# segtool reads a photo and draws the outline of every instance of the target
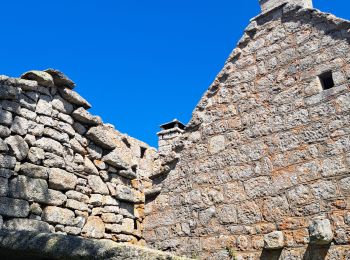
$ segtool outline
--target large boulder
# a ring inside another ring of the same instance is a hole
[[[71,89],[73,89],[76,85],[73,81],[64,74],[61,72],[55,69],[49,68],[44,71],[52,76],[54,83],[55,86],[60,87],[67,87]]]
[[[45,86],[46,87],[50,87],[54,86],[54,82],[52,76],[48,73],[43,71],[31,70],[33,71],[29,71],[21,75],[21,78],[24,79],[37,81],[39,85]]]
[[[92,107],[91,106],[83,97],[82,98],[79,94],[72,90],[68,88],[59,88],[59,92],[64,99],[76,105],[81,106],[87,109]]]

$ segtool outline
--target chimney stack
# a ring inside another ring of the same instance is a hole
[[[264,13],[277,7],[286,3],[292,4],[300,6],[304,8],[311,8],[313,7],[312,0],[259,0],[259,3],[261,7],[263,13]]]
[[[171,152],[172,146],[177,139],[181,136],[184,131],[185,127],[185,125],[175,118],[172,122],[167,123],[160,126],[161,127],[161,131],[157,134],[159,138],[158,143],[158,151],[162,154],[166,154]]]

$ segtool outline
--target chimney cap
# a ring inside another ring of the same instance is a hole
[[[179,128],[182,130],[184,130],[185,129],[185,125],[180,121],[177,119],[175,119],[172,121],[161,125],[160,128],[163,130],[167,130],[178,127]]]
[[[313,7],[313,3],[312,0],[259,0],[259,3],[261,7],[262,12],[264,13],[280,6],[286,4],[291,4],[303,7],[304,8],[311,8]]]

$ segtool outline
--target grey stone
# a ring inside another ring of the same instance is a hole
[[[100,218],[95,216],[90,216],[92,217],[89,217],[85,225],[82,230],[82,235],[87,237],[96,238],[103,238],[105,230],[105,227],[103,222]]]
[[[91,194],[89,201],[89,205],[90,204],[95,207],[102,206],[103,198],[104,197],[100,194]]]
[[[29,146],[21,136],[15,135],[17,136],[11,136],[5,139],[5,142],[8,144],[16,158],[20,161],[24,160],[27,156],[29,150]]]
[[[59,155],[64,155],[64,150],[62,145],[58,142],[52,139],[43,137],[44,138],[41,138],[35,142],[35,146],[40,148],[47,152],[52,153]]]
[[[84,155],[88,154],[87,153],[86,149],[84,148],[76,138],[72,138],[74,139],[71,139],[69,143],[70,143],[72,149],[77,153]]]
[[[0,125],[0,136],[1,138],[5,138],[9,136],[10,136],[11,132],[9,128],[4,126]],[[1,114],[1,109],[0,112]]]
[[[350,194],[350,177],[346,177],[348,178],[344,178],[339,181],[339,185],[341,190],[342,190],[342,192],[345,196],[349,196]]]
[[[0,214],[0,231],[2,229],[3,225],[3,218]]]
[[[14,256],[22,255],[26,252],[31,252],[33,258],[42,258],[49,259],[53,257],[61,259],[136,259],[159,260],[185,260],[188,258],[180,257],[176,257],[168,253],[153,250],[142,247],[138,247],[103,239],[99,240],[89,239],[73,236],[69,236],[57,234],[44,234],[21,231],[4,231],[0,231],[0,246],[5,252],[14,253]],[[43,247],[42,245],[55,245],[54,247],[48,246]]]
[[[108,164],[117,168],[118,169],[120,169],[125,170],[129,168],[126,162],[125,162],[120,158],[118,149],[116,149],[111,152],[103,157],[102,160],[103,161]]]
[[[116,189],[116,193],[115,197],[120,200],[129,202],[138,203],[142,202],[142,199],[141,194],[140,194],[134,190],[126,186],[122,185],[118,185]]]
[[[82,202],[76,201],[78,200],[67,199],[66,203],[66,207],[71,209],[83,211],[88,211],[88,205]]]
[[[74,88],[76,84],[64,74],[62,72],[55,69],[53,69],[49,68],[51,69],[46,69],[45,72],[46,72],[52,76],[55,86],[60,87],[67,87],[71,89],[73,89]]]
[[[104,183],[100,177],[95,175],[90,175],[92,176],[88,176],[88,183],[93,192],[95,193],[107,195],[109,194],[109,191],[106,184]]]
[[[0,215],[6,216],[9,217],[17,217],[24,218],[28,216],[29,214],[29,205],[27,201],[18,199],[8,198],[4,197],[0,197]]]
[[[32,111],[25,108],[21,108],[20,113],[21,116],[29,120],[35,121],[34,120],[36,119],[37,115],[36,113]]]
[[[45,96],[41,95],[39,100],[37,104],[35,112],[40,115],[45,115],[50,117],[51,116],[53,112],[52,108],[51,99],[49,96]]]
[[[16,116],[11,127],[11,131],[16,134],[21,135],[26,135],[28,130],[28,120],[22,117],[20,117]]]
[[[49,223],[59,224],[66,225],[73,225],[74,223],[75,216],[74,212],[68,209],[51,206],[49,206],[44,208],[43,212],[42,217],[43,220]]]
[[[30,212],[35,215],[41,215],[42,213],[42,209],[40,205],[41,204],[36,203],[32,203],[30,206]]]
[[[0,85],[0,99],[8,99],[12,100],[17,99],[20,93],[21,93],[21,89],[17,87],[5,85]]]
[[[2,100],[0,104],[1,104],[3,110],[7,110],[8,111],[16,114],[20,114],[20,105],[19,103],[7,100]]]
[[[76,185],[77,185],[77,177],[73,174],[58,168],[54,168],[50,170],[49,175],[49,184],[50,188],[60,190],[74,190]]]
[[[121,142],[119,138],[118,137],[116,130],[113,129],[104,125],[103,126],[99,126],[90,128],[86,135],[89,139],[90,139],[96,144],[102,147],[103,148],[111,150],[117,147],[119,142]]]
[[[81,202],[85,203],[89,203],[89,197],[86,195],[82,193],[76,191],[70,190],[72,191],[67,191],[66,194],[67,198],[75,200]]]
[[[67,114],[71,114],[73,112],[74,108],[74,106],[62,98],[61,96],[57,95],[56,95],[52,101],[51,103],[53,108],[59,111],[60,112]]]
[[[137,178],[137,174],[130,170],[121,170],[117,173],[120,175],[128,179],[132,180]]]
[[[63,194],[57,191],[48,189],[47,181],[40,179],[34,179],[21,175],[11,180],[9,185],[10,187],[10,193],[12,197],[17,198],[33,201],[50,205],[62,205],[66,201],[67,197]]]
[[[310,243],[322,245],[331,243],[334,237],[331,224],[329,220],[327,219],[313,219],[309,227],[310,239]]]
[[[45,159],[43,160],[43,164],[45,167],[60,168],[65,168],[66,166],[66,164],[63,158],[55,154],[49,153],[45,153]]]
[[[51,75],[47,73],[42,71],[32,70],[33,71],[29,71],[21,75],[21,78],[24,79],[37,81],[39,85],[41,85],[45,87],[50,87],[54,86],[54,82],[52,77]]]
[[[92,163],[88,157],[85,157],[84,162],[84,171],[89,174],[95,175],[99,175],[99,173],[97,169],[93,163]]]
[[[72,103],[76,105],[81,106],[87,109],[92,107],[91,106],[84,98],[83,98],[77,93],[72,90],[68,88],[59,88],[59,92],[63,98]]]
[[[264,248],[267,249],[280,249],[284,247],[284,236],[282,231],[274,231],[264,236]]]
[[[100,117],[98,116],[94,116],[92,115],[87,111],[83,108],[81,107],[74,111],[72,115],[74,119],[84,124],[94,126],[103,124],[102,123],[102,121]]]
[[[74,130],[81,135],[84,135],[86,133],[87,129],[81,124],[77,122],[74,122],[73,125]]]
[[[0,109],[0,124],[6,125],[7,126],[11,126],[11,125],[13,121],[12,113],[4,110]]]
[[[28,133],[32,134],[33,135],[38,137],[42,136],[44,129],[44,125],[40,124],[36,124],[38,123],[32,121],[28,121]]]
[[[45,159],[45,153],[43,149],[36,147],[31,147],[29,150],[27,157],[28,157],[29,161],[35,164],[40,164],[43,159]]]
[[[48,179],[48,176],[50,169],[40,166],[28,163],[25,163],[20,166],[20,173],[27,176],[27,177],[44,179]]]
[[[0,154],[0,167],[9,169],[13,169],[15,166],[16,162],[16,158],[11,156],[5,155]]]
[[[3,178],[7,178],[7,179],[15,175],[16,173],[13,171],[8,169],[2,168],[0,168],[0,177]]]
[[[72,235],[78,235],[80,234],[82,229],[78,227],[72,227],[68,226],[64,228],[64,230],[67,234]]]
[[[103,149],[98,146],[94,144],[91,142],[87,148],[89,156],[93,159],[101,159],[102,157]]]
[[[35,231],[45,233],[50,233],[50,231],[49,224],[42,221],[27,219],[13,219],[4,222],[3,228],[7,230],[24,231]]]
[[[47,137],[49,137],[61,143],[69,143],[69,137],[67,133],[65,133],[59,132],[51,128],[46,127],[44,130],[43,135]]]
[[[0,153],[5,153],[9,151],[9,149],[6,143],[1,139],[0,140]]]
[[[5,197],[8,195],[9,189],[8,184],[8,180],[9,179],[5,178],[0,177],[0,196]]]

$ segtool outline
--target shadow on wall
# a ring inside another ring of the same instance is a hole
[[[302,259],[303,260],[325,260],[331,245],[330,244],[328,245],[321,246],[317,245],[309,245],[306,250]],[[260,260],[279,260],[283,259],[282,255],[283,249],[274,250],[270,250],[264,249],[260,257]]]

